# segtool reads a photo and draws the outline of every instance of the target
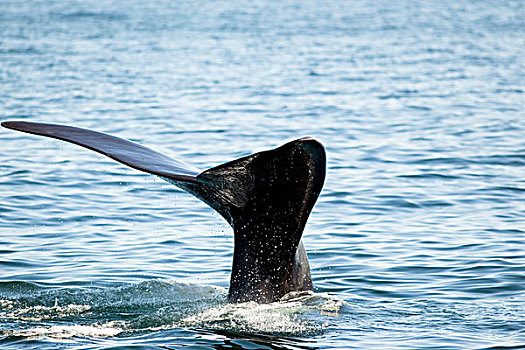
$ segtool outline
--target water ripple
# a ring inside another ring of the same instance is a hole
[[[173,186],[71,145],[0,129],[0,346],[8,348],[159,348],[184,346],[293,349],[342,348],[391,349],[436,348],[473,349],[523,348],[524,283],[523,170],[525,163],[523,81],[523,2],[453,1],[419,3],[378,1],[346,2],[244,2],[87,1],[7,0],[0,11],[0,113],[3,118],[65,123],[108,132],[152,147],[203,169],[307,135],[324,142],[328,158],[326,183],[304,234],[317,292],[345,301],[338,311],[320,309],[318,304],[265,309],[253,305],[247,308],[223,305],[229,279],[233,246],[232,229],[208,207]]]

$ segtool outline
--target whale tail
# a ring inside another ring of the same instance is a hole
[[[199,184],[195,195],[207,203],[227,219],[233,228],[235,245],[229,295],[230,301],[241,301],[254,300],[260,302],[270,302],[278,299],[288,292],[298,290],[311,290],[312,286],[308,263],[304,249],[299,245],[306,222],[324,183],[325,171],[325,155],[323,146],[314,139],[304,138],[287,143],[273,150],[258,153],[223,164],[205,171],[196,176]]]
[[[233,302],[254,301],[271,303],[291,291],[312,290],[312,284],[307,258],[301,239],[305,225],[324,183],[326,162],[324,148],[319,142],[311,138],[304,138],[292,141],[272,150],[257,153],[225,163],[201,172],[192,166],[135,143],[116,137],[98,132],[69,126],[18,121],[2,122],[3,127],[33,134],[50,137],[70,142],[98,152],[133,168],[159,176],[199,198],[220,213],[233,226],[235,243],[229,294],[228,299]]]

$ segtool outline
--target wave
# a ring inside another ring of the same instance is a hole
[[[0,327],[0,337],[22,337],[36,340],[45,337],[60,339],[75,337],[90,337],[101,338],[178,328],[193,328],[233,332],[240,334],[258,334],[296,336],[309,336],[321,334],[325,328],[321,317],[310,317],[311,313],[328,316],[336,316],[343,304],[342,300],[323,294],[317,294],[310,292],[288,294],[278,302],[267,304],[248,303],[232,304],[226,302],[226,290],[222,288],[157,280],[130,285],[124,285],[102,288],[68,288],[52,289],[25,282],[5,282],[0,285],[0,318],[5,321]]]

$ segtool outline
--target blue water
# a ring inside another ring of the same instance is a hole
[[[94,1],[6,0],[0,2],[0,118],[60,123],[103,131],[138,142],[203,169],[304,136],[313,136],[325,144],[328,157],[327,181],[305,231],[304,240],[311,264],[316,293],[269,305],[228,305],[225,301],[232,259],[232,231],[220,216],[198,200],[155,177],[146,175],[76,146],[4,129],[0,130],[0,348],[79,349],[168,349],[181,347],[227,349],[516,349],[525,347],[525,7],[523,1],[257,1]]]

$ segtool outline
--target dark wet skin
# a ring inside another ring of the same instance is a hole
[[[298,139],[272,150],[258,153],[229,162],[201,172],[192,166],[135,143],[99,132],[69,126],[18,121],[1,123],[6,128],[67,141],[103,154],[130,167],[159,176],[194,195],[219,212],[233,228],[235,245],[228,298],[230,302],[254,301],[264,303],[276,301],[291,291],[307,291],[313,288],[307,256],[301,238],[305,225],[324,183],[326,163],[324,147],[316,140],[309,138]]]

